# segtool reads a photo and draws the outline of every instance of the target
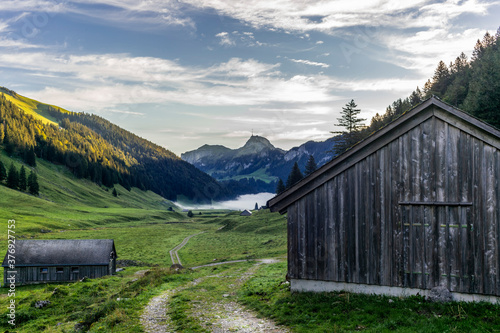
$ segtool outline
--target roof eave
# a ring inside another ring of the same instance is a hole
[[[282,193],[269,200],[266,204],[272,212],[276,212],[285,213],[290,205],[334,177],[339,173],[351,166],[370,153],[370,146],[376,141],[380,141],[376,147],[381,147],[422,122],[433,116],[445,120],[446,116],[440,109],[445,110],[454,117],[471,124],[469,133],[476,136],[481,132],[485,133],[491,137],[500,137],[500,131],[489,125],[444,102],[434,96],[408,111],[386,126],[371,135],[320,168],[313,173]],[[473,128],[480,130],[474,133]],[[493,143],[492,139],[487,141]],[[450,121],[449,117],[445,121]],[[487,138],[483,136],[482,139]]]

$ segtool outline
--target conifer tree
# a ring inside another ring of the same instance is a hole
[[[3,163],[0,160],[0,181],[3,181],[7,176],[7,172]]]
[[[282,179],[280,177],[277,183],[276,192],[276,194],[279,194],[285,191],[286,189],[285,185]]]
[[[317,169],[317,165],[316,163],[313,155],[309,155],[309,158],[305,167],[305,173],[304,171],[305,176],[307,176],[313,173]]]
[[[112,195],[115,197],[119,196],[118,195],[117,190],[116,192],[116,188],[113,188]]]
[[[22,165],[19,173],[18,186],[19,190],[24,191],[26,191],[27,187],[26,169]]]
[[[295,162],[289,175],[287,180],[286,187],[287,188],[289,188],[304,178],[304,177],[297,163],[298,162]]]
[[[255,203],[255,205],[254,210],[258,210],[258,203]]]
[[[12,165],[10,165],[7,177],[7,185],[9,188],[16,189],[18,188],[19,178],[19,176],[17,171],[13,163],[10,164]]]
[[[29,166],[36,167],[36,158],[34,148],[35,147],[31,147],[25,150],[24,159],[25,161]]]
[[[190,209],[187,214],[187,216],[191,218],[191,216],[192,218],[194,214],[193,213]]]
[[[340,122],[334,126],[340,126],[345,127],[346,131],[341,131],[331,132],[337,134],[341,134],[339,140],[337,140],[336,144],[332,150],[336,155],[343,153],[344,151],[348,149],[362,139],[361,134],[361,129],[364,127],[361,123],[367,119],[357,118],[361,110],[356,108],[357,106],[353,99],[350,102],[345,105],[345,107],[342,107],[341,118],[336,119]]]
[[[39,193],[39,184],[37,178],[37,174],[32,171],[31,171],[29,176],[28,177],[28,189],[30,194],[35,195],[37,196]]]

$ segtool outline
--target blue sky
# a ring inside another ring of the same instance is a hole
[[[95,113],[178,154],[206,144],[222,144],[234,149],[244,144],[252,132],[267,137],[276,146],[287,150],[309,140],[325,140],[334,130],[342,107],[353,98],[368,121],[376,112],[381,113],[396,99],[405,97],[431,77],[439,61],[452,62],[462,51],[470,57],[476,40],[482,38],[485,32],[495,33],[500,24],[500,1],[356,1],[286,0],[73,0],[1,0],[0,9],[0,84],[29,97],[75,111]]]

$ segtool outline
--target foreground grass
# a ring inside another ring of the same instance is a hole
[[[155,268],[147,272],[142,276],[134,274],[139,268],[129,268],[116,276],[108,276],[103,278],[68,284],[49,284],[19,287],[16,293],[16,326],[12,327],[6,320],[0,320],[0,328],[8,330],[15,329],[16,332],[73,332],[78,330],[88,332],[143,332],[140,322],[140,314],[150,298],[164,290],[174,288],[191,280],[196,277],[196,272],[188,272],[183,274],[164,268]],[[4,297],[0,299],[0,318],[7,318],[8,298]],[[51,303],[44,308],[38,309],[34,307],[35,303],[41,300],[47,300]]]
[[[446,304],[427,302],[424,297],[416,297],[402,298],[368,295],[360,295],[342,292],[328,293],[290,293],[289,284],[285,281],[286,263],[261,266],[259,271],[242,287],[238,294],[240,302],[257,311],[262,315],[273,319],[279,324],[291,327],[295,332],[344,332],[352,331],[387,332],[500,332],[500,306],[487,303],[472,303],[454,302]]]

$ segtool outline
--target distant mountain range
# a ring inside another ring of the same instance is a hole
[[[322,142],[309,141],[299,146],[286,151],[276,147],[266,138],[259,136],[251,136],[244,146],[237,149],[231,149],[221,145],[204,145],[197,149],[180,154],[183,160],[192,164],[199,169],[207,173],[230,188],[240,187],[240,194],[267,191],[274,192],[278,178],[280,177],[285,183],[295,161],[299,166],[303,171],[310,154],[314,157],[318,167],[329,161],[333,156],[331,151],[335,143],[335,137]]]

